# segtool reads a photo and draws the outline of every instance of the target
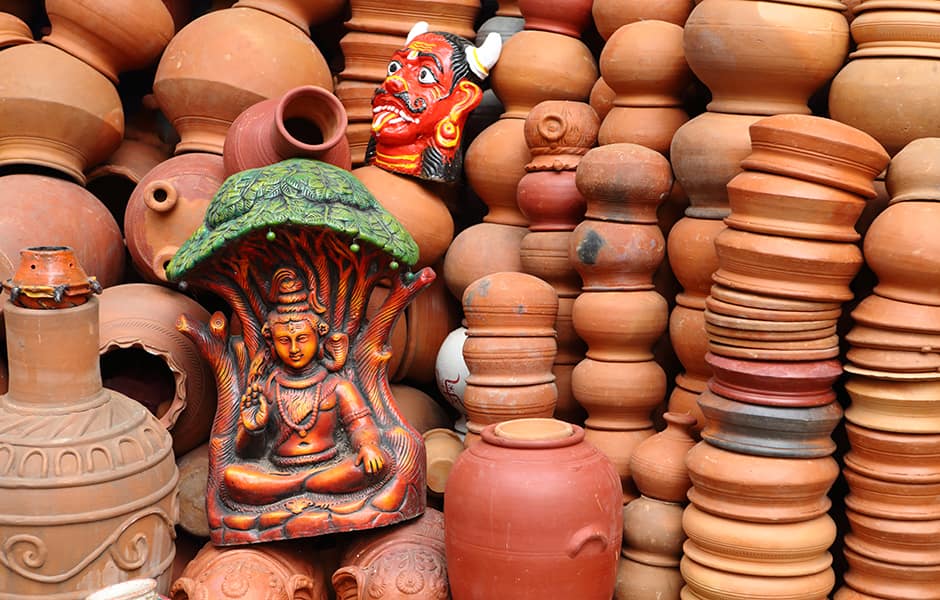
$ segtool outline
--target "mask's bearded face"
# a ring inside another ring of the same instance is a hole
[[[433,138],[437,126],[447,117],[456,101],[451,97],[455,74],[451,63],[454,54],[453,47],[441,36],[433,33],[419,36],[410,42],[406,47],[395,52],[388,66],[387,77],[373,99],[373,114],[372,131],[378,143],[391,146],[412,145],[422,137]]]

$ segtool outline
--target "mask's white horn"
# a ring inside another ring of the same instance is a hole
[[[407,37],[406,45],[410,43],[414,38],[425,33],[429,32],[429,24],[424,21],[418,21],[412,28],[409,33]]]
[[[479,47],[468,47],[467,52],[471,70],[482,79],[485,79],[489,74],[490,69],[495,65],[500,55],[502,47],[502,39],[499,33],[492,31],[486,38],[483,44]]]

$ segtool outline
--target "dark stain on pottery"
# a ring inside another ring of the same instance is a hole
[[[588,231],[585,237],[577,247],[578,258],[583,264],[592,265],[596,263],[598,254],[606,243],[604,239],[599,234],[594,231]]]

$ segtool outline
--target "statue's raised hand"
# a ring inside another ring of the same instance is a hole
[[[268,418],[268,404],[262,390],[261,385],[257,383],[252,383],[241,397],[240,404],[240,411],[242,423],[245,428],[252,432],[261,430],[266,426]]]

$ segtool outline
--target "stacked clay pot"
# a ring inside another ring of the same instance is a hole
[[[558,309],[558,297],[552,286],[538,278],[524,273],[500,272],[480,278],[470,285],[464,293],[463,305],[467,326],[467,338],[463,345],[463,354],[469,373],[463,399],[466,411],[468,432],[465,441],[468,447],[479,439],[480,432],[487,425],[513,419],[551,417],[555,410],[557,394],[552,368],[557,350],[555,325]]]
[[[373,117],[371,102],[376,86],[386,79],[388,63],[394,52],[405,45],[406,35],[419,20],[429,22],[430,31],[444,31],[472,40],[475,34],[474,24],[480,9],[479,1],[472,0],[400,0],[394,3],[394,10],[390,10],[389,3],[381,0],[349,0],[350,18],[345,24],[348,31],[339,42],[345,62],[345,68],[339,75],[336,93],[348,112],[349,124],[346,134],[354,165],[362,166],[370,137]]]
[[[687,492],[691,485],[686,464],[686,455],[696,442],[692,435],[692,428],[696,423],[696,418],[690,414],[666,412],[663,416],[666,423],[665,429],[640,443],[631,456],[630,467],[632,478],[641,496],[624,506],[624,535],[614,600],[679,600],[683,582],[679,569],[682,547],[686,537],[683,531],[682,521]]]
[[[581,158],[596,142],[599,120],[589,104],[566,101],[543,101],[530,112],[525,124],[526,139],[533,159],[526,166],[526,174],[518,184],[518,200],[520,209],[529,221],[529,232],[522,240],[520,259],[524,271],[550,283],[558,296],[558,317],[555,324],[558,350],[553,367],[558,395],[555,417],[574,423],[583,421],[583,411],[574,399],[571,390],[571,374],[575,366],[584,356],[584,345],[572,327],[572,312],[575,301],[581,290],[581,279],[568,257],[569,242],[573,231],[583,218],[587,206],[576,184],[576,170]]]
[[[531,159],[525,133],[525,118],[538,103],[548,100],[586,101],[597,75],[596,63],[589,49],[579,38],[590,17],[590,4],[582,1],[560,3],[546,15],[538,2],[519,3],[520,9],[526,20],[525,28],[507,40],[490,76],[491,87],[505,109],[499,120],[482,131],[467,148],[465,170],[468,183],[489,209],[482,222],[466,228],[454,240],[445,256],[444,275],[450,289],[458,299],[470,283],[485,275],[502,271],[521,271],[520,250],[522,240],[528,233],[528,218],[518,209],[517,189]]]
[[[693,73],[710,89],[712,99],[706,111],[679,128],[672,141],[670,157],[676,178],[692,204],[669,234],[669,264],[683,288],[670,321],[670,335],[677,355],[685,370],[677,379],[669,401],[669,410],[699,414],[694,400],[704,391],[711,371],[705,361],[705,302],[712,273],[718,268],[714,241],[724,228],[721,221],[729,212],[726,184],[741,170],[740,163],[750,152],[749,126],[766,115],[789,113],[810,114],[807,104],[812,94],[825,85],[841,67],[849,47],[848,26],[841,1],[789,2],[738,0],[703,0],[697,4],[684,24],[683,39],[685,57]],[[773,48],[772,57],[764,49]]]
[[[444,514],[448,574],[453,600],[508,598],[523,600],[566,598],[585,600],[611,600],[621,544],[622,514],[621,490],[618,475],[609,460],[587,441],[581,427],[553,419],[519,419],[486,426],[480,441],[467,448],[456,461],[447,484]]]
[[[843,415],[832,386],[842,373],[836,325],[843,303],[853,298],[849,285],[863,264],[854,226],[867,200],[875,197],[874,180],[888,162],[888,154],[871,136],[841,123],[819,117],[792,114],[767,117],[750,125],[751,152],[742,163],[744,170],[727,184],[730,213],[724,220],[727,228],[716,237],[718,265],[704,311],[708,350],[705,359],[714,372],[698,401],[704,416],[703,441],[690,452],[687,463],[693,484],[683,522],[687,537],[681,569],[687,583],[682,598],[734,597],[747,590],[749,597],[824,600],[836,582],[828,549],[835,539],[836,526],[826,512],[830,504],[827,493],[839,470],[831,456],[837,447],[830,436]]]
[[[574,303],[572,314],[575,331],[587,344],[586,358],[577,365],[572,374],[572,388],[575,398],[588,413],[585,423],[586,439],[604,452],[616,466],[622,482],[625,502],[636,497],[630,476],[630,455],[639,443],[654,434],[651,412],[665,398],[666,378],[664,371],[654,359],[651,347],[665,331],[668,317],[667,301],[654,289],[652,276],[665,257],[665,239],[658,225],[656,210],[669,194],[673,181],[668,161],[659,153],[636,144],[611,144],[588,151],[577,168],[576,185],[588,204],[584,219],[570,238],[569,257],[583,280],[582,292]]]
[[[940,135],[940,111],[933,99],[933,92],[939,83],[940,35],[937,26],[940,15],[940,7],[935,3],[910,0],[865,0],[855,3],[851,31],[857,49],[849,55],[850,60],[832,81],[829,99],[829,109],[831,117],[867,132],[880,142],[892,156],[913,140]]]
[[[940,385],[938,354],[935,339],[940,339],[940,289],[935,283],[937,253],[935,229],[940,222],[940,190],[937,172],[940,137],[914,140],[895,155],[886,174],[891,203],[874,221],[864,242],[865,259],[879,280],[872,293],[851,312],[855,324],[846,337],[849,342],[846,389],[851,400],[845,414],[850,449],[845,457],[843,474],[849,486],[845,512],[851,530],[844,538],[845,557],[848,564],[844,586],[835,598],[936,598],[936,582],[940,576],[940,546],[936,535],[940,522],[936,499],[940,484],[940,416],[936,391]]]

